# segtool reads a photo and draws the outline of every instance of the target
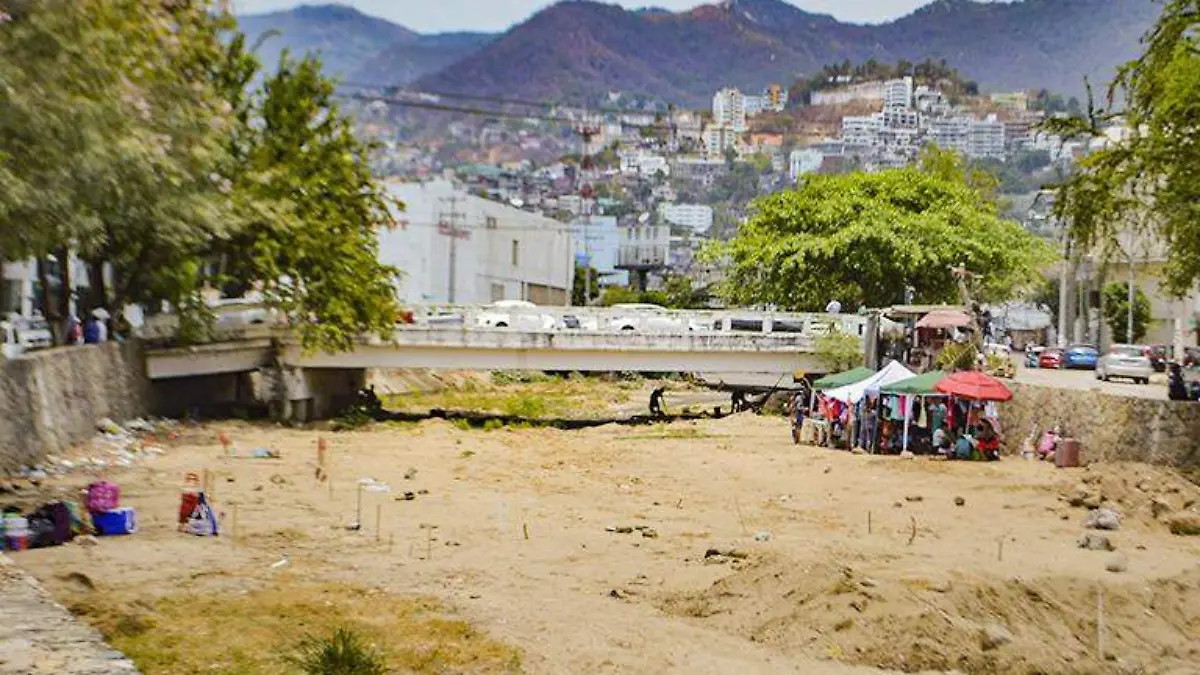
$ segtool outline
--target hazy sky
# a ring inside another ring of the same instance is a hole
[[[437,32],[451,30],[499,31],[525,19],[538,10],[553,3],[549,0],[344,0],[340,3],[351,5],[366,13],[385,18],[420,32]],[[808,11],[830,14],[844,21],[865,22],[880,22],[906,14],[932,0],[784,0]],[[329,0],[234,0],[234,6],[242,13],[254,13],[291,7],[300,4],[321,4]],[[606,0],[632,8],[650,5],[678,10],[705,4],[706,0]]]

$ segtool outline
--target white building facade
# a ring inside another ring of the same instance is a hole
[[[615,216],[594,216],[578,219],[571,224],[574,245],[576,265],[594,268],[598,273],[600,285],[628,285],[628,272],[617,269],[620,234],[618,230],[618,222]]]
[[[714,213],[711,206],[698,204],[665,204],[659,204],[658,211],[660,220],[679,226],[688,228],[696,233],[702,233],[708,231],[713,223]]]
[[[380,261],[398,267],[404,276],[396,282],[400,302],[478,304],[507,299],[521,299],[544,305],[564,305],[569,302],[576,253],[570,228],[562,223],[497,202],[466,194],[457,184],[444,180],[421,183],[389,182],[388,191],[407,207],[396,214],[399,226],[379,233]]]
[[[735,133],[744,133],[747,129],[746,119],[747,115],[746,96],[736,89],[723,89],[714,95],[712,107],[714,126],[731,128]]]

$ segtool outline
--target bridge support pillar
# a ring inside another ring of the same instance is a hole
[[[276,386],[271,408],[273,417],[280,421],[302,423],[332,417],[355,402],[357,393],[366,385],[366,369],[311,369],[283,366],[276,371]]]

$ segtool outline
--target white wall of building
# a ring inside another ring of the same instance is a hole
[[[670,226],[647,223],[637,223],[618,228],[620,233],[618,255],[618,264],[624,267],[651,267],[667,265],[670,239]]]
[[[405,276],[397,284],[401,302],[425,302],[486,303],[501,299],[525,299],[544,304],[566,304],[574,271],[574,246],[569,227],[557,221],[465,193],[449,181],[442,180],[423,183],[388,183],[389,192],[407,206],[396,215],[402,226],[380,233],[380,261],[399,267]],[[451,250],[454,254],[453,295],[451,299]]]
[[[714,125],[727,127],[738,133],[743,133],[747,130],[746,119],[747,115],[746,98],[738,89],[723,89],[714,95],[712,108]]]
[[[824,153],[819,150],[808,148],[791,151],[789,158],[789,176],[792,182],[796,181],[803,175],[814,173],[819,170],[824,160]]]
[[[698,204],[660,204],[658,208],[660,219],[669,223],[688,228],[697,233],[707,232],[713,224],[714,213],[711,206]]]

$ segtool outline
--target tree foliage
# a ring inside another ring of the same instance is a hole
[[[1118,343],[1136,343],[1144,338],[1151,316],[1151,306],[1149,300],[1141,288],[1135,288],[1133,307],[1133,337],[1128,336],[1129,308],[1129,284],[1125,282],[1111,282],[1102,287],[1101,298],[1104,318],[1112,332],[1113,340]]]
[[[0,0],[0,87],[0,255],[8,259],[66,259],[70,250],[87,263],[92,298],[81,299],[85,308],[139,303],[153,309],[165,300],[186,320],[207,312],[199,294],[205,286],[259,287],[269,303],[299,325],[307,347],[346,348],[355,333],[389,327],[395,316],[391,272],[376,262],[376,229],[391,223],[387,202],[367,171],[368,147],[355,140],[333,100],[333,87],[314,60],[287,61],[255,91],[251,85],[261,69],[229,15],[212,2],[162,3],[133,0]],[[60,298],[43,297],[47,317],[62,322],[73,284],[62,263],[64,292]]]
[[[1055,215],[1066,222],[1073,240],[1087,247],[1107,248],[1119,235],[1132,233],[1162,241],[1168,253],[1164,288],[1176,294],[1186,294],[1200,279],[1200,174],[1196,170],[1200,162],[1200,75],[1200,11],[1195,0],[1170,0],[1154,28],[1144,37],[1145,53],[1121,67],[1101,110],[1090,100],[1085,118],[1049,120],[1048,129],[1067,136],[1102,137],[1114,124],[1122,127],[1128,135],[1083,158],[1077,172],[1060,186],[1055,205]]]
[[[864,361],[864,354],[861,340],[855,336],[843,333],[835,329],[826,334],[817,338],[814,345],[814,355],[833,372],[842,372],[862,365]]]
[[[883,306],[904,302],[906,286],[914,289],[916,303],[958,302],[959,292],[951,267],[963,266],[979,280],[975,300],[984,301],[1006,299],[1030,286],[1038,277],[1039,266],[1053,258],[1047,246],[1014,223],[997,217],[995,205],[983,194],[995,188],[986,176],[969,174],[961,162],[938,152],[927,157],[926,167],[833,176],[813,176],[795,190],[775,194],[754,202],[754,214],[729,243],[706,254],[727,256],[731,263],[730,275],[720,291],[732,304],[771,304],[788,309],[818,311],[834,298],[846,306]]]

